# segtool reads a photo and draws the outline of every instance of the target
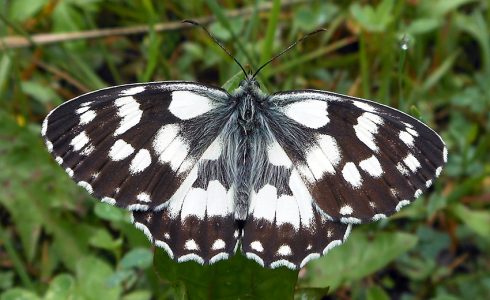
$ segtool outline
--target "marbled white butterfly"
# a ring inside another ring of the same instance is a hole
[[[230,93],[222,89],[191,82],[175,81],[125,85],[107,88],[80,96],[59,106],[48,115],[42,124],[42,133],[49,151],[72,179],[101,201],[127,209],[132,212],[135,226],[143,231],[155,245],[164,249],[170,257],[179,262],[192,260],[202,264],[212,264],[233,255],[239,248],[249,258],[264,266],[272,268],[283,266],[296,270],[346,240],[353,224],[372,222],[389,216],[421,195],[440,173],[447,158],[447,150],[443,141],[433,130],[411,116],[392,108],[366,100],[319,90],[302,90],[264,94],[255,78],[256,74],[246,76],[237,89]]]

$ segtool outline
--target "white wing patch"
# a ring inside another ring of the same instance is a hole
[[[250,208],[253,210],[249,212],[257,219],[264,219],[272,223],[274,223],[277,205],[277,188],[269,184],[264,185],[256,194],[252,192]]]
[[[206,210],[207,216],[213,217],[214,216],[221,216],[223,217],[233,213],[233,197],[234,197],[232,188],[227,192],[224,186],[217,180],[213,180],[208,183],[207,193]]]
[[[322,179],[325,174],[335,174],[335,169],[331,162],[326,155],[318,145],[315,145],[309,149],[306,157],[306,161],[315,179],[318,180]]]
[[[377,178],[381,176],[383,173],[383,171],[378,159],[377,159],[374,155],[369,158],[361,161],[359,164],[360,168],[366,172],[373,177]]]
[[[214,241],[211,247],[212,250],[220,250],[225,248],[226,247],[226,243],[221,239],[218,239]]]
[[[279,225],[286,224],[291,224],[295,230],[299,230],[300,226],[300,214],[298,206],[296,200],[293,196],[283,195],[277,200],[276,221],[276,225],[281,226]]]
[[[326,101],[314,100],[304,100],[306,101],[295,102],[291,104],[287,105],[283,108],[283,112],[290,118],[294,120],[304,126],[310,128],[317,129],[322,127],[329,123],[327,108],[328,106]]]
[[[122,96],[133,96],[133,95],[141,93],[141,92],[145,91],[146,87],[143,85],[139,85],[141,86],[132,87],[122,91],[120,94]]]
[[[296,170],[292,170],[291,175],[289,181],[289,186],[292,192],[297,204],[300,216],[302,226],[309,227],[312,223],[314,218],[313,205],[313,200],[305,184]]]
[[[270,163],[276,166],[283,166],[287,168],[289,168],[292,164],[291,160],[289,158],[283,149],[278,143],[275,139],[273,142],[269,144],[267,151],[268,158],[269,162]]]
[[[189,147],[187,143],[178,135],[168,146],[164,151],[159,154],[159,160],[162,164],[165,163],[169,163],[173,171],[177,171],[184,160],[188,156]]]
[[[176,138],[179,133],[180,129],[178,125],[174,124],[168,124],[161,127],[156,134],[152,144],[154,151],[159,155],[164,152],[171,142]]]
[[[373,106],[367,103],[362,102],[358,101],[352,101],[353,105],[354,105],[364,111],[371,112],[375,112],[376,110]]]
[[[151,163],[151,157],[150,152],[146,149],[140,149],[131,162],[130,167],[129,169],[131,174],[135,174],[141,172],[147,168]]]
[[[114,137],[124,133],[139,123],[141,119],[143,112],[139,107],[140,107],[139,103],[131,96],[125,96],[115,100],[115,104],[118,110],[117,112],[118,116],[122,118],[119,126],[114,133]]]
[[[402,140],[407,146],[412,147],[413,147],[414,143],[414,138],[411,134],[406,131],[400,131],[399,136],[400,140]]]
[[[137,199],[138,201],[147,202],[151,202],[150,195],[147,193],[143,192],[137,195]]]
[[[183,201],[181,212],[181,218],[183,222],[187,217],[191,216],[195,216],[200,220],[204,220],[206,209],[206,201],[207,197],[206,190],[199,188],[191,188],[185,197]]]
[[[178,118],[182,120],[188,120],[196,117],[206,113],[215,107],[210,99],[190,91],[173,91],[172,94],[172,100],[169,106],[169,111]]]
[[[85,132],[83,131],[74,137],[70,143],[70,144],[73,148],[74,151],[80,151],[84,146],[90,142],[89,138]]]
[[[421,167],[420,163],[410,152],[403,160],[403,161],[408,168],[413,172],[416,172],[417,169]]]
[[[218,160],[221,155],[222,150],[223,146],[220,138],[218,136],[206,150],[201,158],[203,159],[212,160]]]
[[[356,166],[353,162],[347,162],[344,167],[342,171],[342,176],[343,174],[344,179],[352,185],[352,187],[357,188],[361,186],[362,184],[362,178]]]
[[[357,123],[354,127],[355,134],[361,142],[362,142],[372,150],[377,153],[379,150],[377,145],[376,145],[374,136],[378,131],[378,125],[383,124],[383,120],[379,117],[369,112],[364,112],[361,116],[357,118]]]
[[[88,110],[81,115],[80,116],[80,125],[85,125],[91,122],[96,116],[96,115],[95,111],[91,110]],[[89,108],[87,107],[83,107],[82,109]]]
[[[114,161],[119,161],[124,159],[128,157],[133,153],[135,149],[132,146],[121,139],[118,139],[113,145],[110,150],[109,153],[109,157]]]

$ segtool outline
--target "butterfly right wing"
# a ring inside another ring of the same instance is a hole
[[[428,189],[439,174],[447,160],[447,149],[440,136],[420,121],[398,110],[371,101],[328,92],[311,90],[274,93],[268,100],[270,105],[268,123],[279,144],[288,154],[317,205],[331,220],[349,224],[371,222],[387,217],[417,198]]]
[[[301,268],[309,261],[326,254],[330,249],[343,243],[350,233],[351,225],[338,222],[334,222],[319,209],[292,161],[269,130],[265,129],[253,140],[258,145],[252,149],[254,160],[251,169],[261,170],[261,174],[255,173],[248,214],[243,231],[242,250],[247,257],[266,267],[275,268],[283,266],[293,269]]]

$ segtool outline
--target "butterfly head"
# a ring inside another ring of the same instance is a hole
[[[245,79],[242,80],[239,84],[239,88],[243,89],[244,90],[255,90],[260,89],[260,85],[259,83],[252,75],[248,74]]]
[[[238,87],[233,93],[237,102],[244,102],[242,101],[249,102],[249,101],[256,102],[262,102],[267,96],[261,91],[259,82],[251,75],[247,75],[245,79],[240,82]]]

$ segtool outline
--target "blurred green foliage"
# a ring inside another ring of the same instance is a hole
[[[127,300],[220,298],[317,299],[327,296],[345,299],[483,299],[490,294],[490,4],[485,0],[329,1],[310,1],[283,7],[287,1],[268,1],[272,8],[263,12],[256,9],[266,1],[202,1],[0,0],[0,37],[22,36],[30,39],[39,32],[48,34],[150,25],[148,33],[54,42],[50,44],[10,49],[6,38],[0,41],[0,299],[123,299]],[[49,111],[67,99],[98,88],[125,83],[162,80],[193,80],[233,89],[241,77],[238,67],[199,29],[183,29],[161,32],[154,31],[155,24],[212,15],[216,18],[208,27],[243,63],[255,67],[307,32],[323,26],[328,31],[306,41],[265,69],[259,76],[265,89],[270,92],[302,88],[324,89],[377,100],[413,114],[441,133],[449,148],[449,163],[429,193],[388,220],[356,227],[347,243],[297,273],[286,269],[267,270],[240,256],[204,268],[194,263],[175,264],[160,249],[155,251],[141,232],[133,228],[126,212],[93,200],[72,182],[48,155],[40,138],[40,123]],[[245,16],[229,18],[226,12],[245,7],[252,8]]]

